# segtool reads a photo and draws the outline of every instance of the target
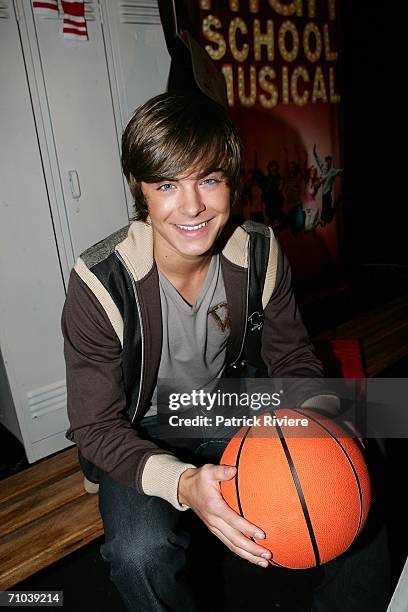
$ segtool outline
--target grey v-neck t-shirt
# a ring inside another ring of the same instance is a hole
[[[159,281],[163,328],[163,340],[161,357],[158,375],[159,383],[161,379],[166,379],[166,393],[177,393],[190,392],[194,388],[200,388],[204,385],[209,386],[222,375],[226,360],[226,347],[230,329],[225,290],[221,269],[219,254],[214,254],[211,259],[206,278],[194,304],[190,305],[182,297],[164,274],[159,271]],[[152,397],[152,404],[146,416],[151,416],[157,413],[157,386]],[[197,381],[198,386],[193,385]]]

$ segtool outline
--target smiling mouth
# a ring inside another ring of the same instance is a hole
[[[208,221],[206,221],[195,225],[187,225],[175,224],[176,227],[182,230],[189,231],[195,231],[203,228],[207,226],[208,225]]]

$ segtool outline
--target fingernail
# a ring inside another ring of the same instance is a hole
[[[271,557],[271,553],[269,552],[264,552],[266,553],[262,553],[261,556],[266,559],[270,559]]]
[[[261,561],[257,563],[259,564],[258,565],[264,568],[267,568],[269,564],[265,561]]]
[[[254,537],[257,539],[263,539],[265,538],[265,534],[262,532],[258,531],[254,533]]]
[[[233,476],[235,473],[235,469],[234,467],[230,467],[226,469],[227,476]]]

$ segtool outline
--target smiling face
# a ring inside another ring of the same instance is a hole
[[[221,186],[224,191],[229,185],[231,206],[239,202],[241,176],[240,169],[241,147],[239,135],[230,118],[227,110],[203,94],[174,92],[162,94],[153,98],[138,108],[126,127],[122,137],[122,167],[129,184],[135,203],[137,220],[145,221],[149,213],[146,195],[149,194],[152,201],[151,207],[155,205],[157,193],[153,189],[154,185],[159,188],[163,182],[174,183],[174,187],[161,188],[160,196],[167,195],[173,203],[173,193],[163,193],[163,191],[172,191],[178,186],[177,197],[180,192],[185,195],[188,183],[170,180],[187,178],[194,171],[209,171],[222,168],[226,179]],[[181,211],[178,215],[185,225],[194,225],[194,217]],[[207,187],[215,185],[208,182],[200,186],[200,193],[204,191],[212,200],[213,194]],[[208,208],[205,199],[203,204]]]
[[[141,182],[141,189],[146,200],[153,232],[154,256],[159,261],[169,257],[193,260],[209,254],[227,222],[230,214],[230,190],[225,176],[222,170],[215,170],[204,175],[197,172],[189,170],[174,179],[164,179],[156,183]]]

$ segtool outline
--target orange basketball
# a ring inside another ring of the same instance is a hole
[[[258,414],[261,424],[253,427],[244,427],[230,441],[221,458],[221,464],[237,466],[236,476],[231,480],[221,482],[221,492],[226,502],[238,513],[265,532],[267,538],[257,542],[272,552],[271,564],[294,569],[308,568],[323,564],[340,555],[347,550],[364,527],[371,503],[372,493],[370,475],[359,443],[336,424],[312,411],[304,409],[279,409],[268,414],[269,420]],[[306,419],[307,425],[294,424],[287,419]]]

